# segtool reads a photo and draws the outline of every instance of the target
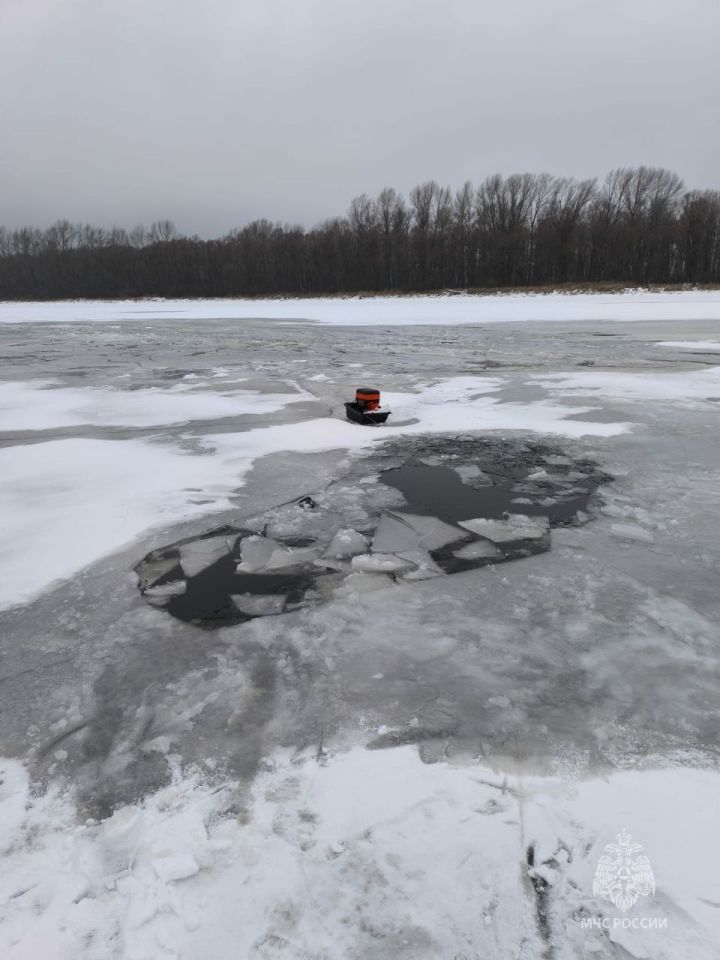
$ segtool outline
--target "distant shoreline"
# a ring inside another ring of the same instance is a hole
[[[444,289],[418,291],[391,290],[385,291],[354,291],[323,293],[275,293],[205,296],[188,296],[158,295],[125,297],[119,296],[50,298],[42,299],[36,297],[5,297],[0,294],[0,303],[87,303],[100,302],[135,303],[177,301],[197,302],[218,301],[280,301],[335,300],[340,301],[390,298],[397,299],[421,299],[445,297],[489,297],[530,295],[534,296],[607,294],[614,295],[648,293],[683,293],[720,291],[720,284],[655,284],[639,285],[611,282],[537,286],[521,286],[486,288]]]

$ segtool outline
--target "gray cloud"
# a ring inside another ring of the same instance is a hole
[[[214,236],[258,216],[310,224],[345,209],[352,195],[392,185],[406,191],[415,183],[431,177],[455,186],[496,172],[531,171],[581,176],[600,174],[615,166],[647,163],[675,168],[691,187],[720,186],[719,57],[720,5],[711,0],[365,0],[0,0],[0,223],[46,225],[58,217],[125,226],[169,216],[182,231]]]

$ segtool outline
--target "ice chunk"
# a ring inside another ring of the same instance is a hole
[[[174,556],[169,557],[156,557],[152,559],[145,559],[136,569],[140,582],[140,587],[148,587],[174,570],[178,565],[178,559]]]
[[[549,519],[543,516],[531,517],[521,514],[511,514],[505,519],[487,519],[483,518],[460,521],[460,526],[476,534],[499,544],[519,540],[532,540],[541,539],[549,530]]]
[[[393,581],[390,576],[379,573],[374,573],[356,572],[349,575],[336,590],[336,594],[340,596],[348,596],[354,593],[365,593],[386,588],[392,585]]]
[[[414,568],[414,564],[410,561],[394,554],[367,554],[354,557],[351,562],[352,570],[367,573],[393,573]]]
[[[348,558],[358,554],[367,552],[368,544],[366,537],[357,531],[351,528],[341,528],[334,535],[322,558],[339,559]]]
[[[398,557],[413,564],[413,569],[403,575],[403,579],[408,580],[422,580],[444,575],[442,569],[436,564],[427,550],[420,549],[412,551],[398,553]]]
[[[463,481],[470,480],[474,480],[476,484],[480,483],[484,485],[488,485],[492,482],[490,477],[486,474],[475,464],[464,464],[451,467],[460,476]]]
[[[199,865],[192,855],[187,853],[157,857],[152,861],[152,865],[158,877],[165,882],[174,882],[192,877],[199,872]]]
[[[239,611],[249,616],[263,616],[279,614],[283,611],[286,599],[284,595],[261,595],[246,593],[238,595],[231,595],[231,599]]]
[[[314,546],[302,548],[291,548],[280,546],[274,550],[265,567],[266,570],[276,570],[314,561],[318,556],[320,548]]]
[[[570,481],[583,478],[586,475],[578,475],[574,477],[569,473],[565,474],[546,474],[542,481],[544,483],[549,483],[557,487],[562,487],[567,486]]]
[[[488,703],[494,706],[509,707],[511,702],[508,697],[503,695],[488,697]]]
[[[569,547],[575,549],[583,549],[586,545],[585,541],[577,529],[565,527],[559,527],[553,533],[553,544],[565,547]]]
[[[314,560],[313,564],[318,567],[338,571],[344,571],[349,569],[349,560],[337,560],[331,557],[323,556]]]
[[[455,551],[453,555],[458,559],[471,560],[487,558],[503,557],[502,553],[495,544],[488,540],[477,540]]]
[[[528,494],[532,496],[542,495],[543,491],[539,486],[532,484],[519,482],[512,485],[512,492],[518,494]]]
[[[373,536],[372,545],[372,553],[392,553],[417,549],[419,538],[417,531],[402,517],[396,514],[383,513]]]
[[[220,558],[229,554],[232,539],[222,536],[203,539],[180,545],[179,550],[181,566],[186,576],[191,577],[196,575],[214,563]]]
[[[650,543],[654,543],[654,537],[652,533],[635,524],[629,523],[617,523],[611,525],[611,533],[617,538]]]
[[[186,594],[187,585],[185,580],[176,580],[163,584],[156,585],[145,590],[144,595],[149,598],[164,598]]]
[[[458,540],[467,539],[467,533],[455,526],[446,523],[433,516],[414,515],[403,513],[394,513],[393,516],[400,518],[414,529],[418,536],[418,542],[420,546],[428,550],[434,550]]]
[[[275,540],[258,535],[243,538],[240,548],[241,561],[236,568],[241,572],[256,572],[265,568],[276,550],[281,549],[281,545]]]

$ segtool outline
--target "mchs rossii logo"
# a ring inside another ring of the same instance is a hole
[[[616,836],[616,842],[605,845],[607,853],[600,858],[595,872],[593,884],[593,894],[611,902],[625,914],[642,896],[652,896],[655,891],[655,879],[648,857],[640,854],[643,846],[635,841],[625,829]]]
[[[655,892],[655,879],[648,857],[641,853],[643,846],[634,840],[629,832],[624,829],[616,836],[616,841],[606,845],[596,867],[593,882],[593,896],[609,901],[625,915],[643,897],[652,897]],[[624,916],[620,917],[584,916],[580,922],[584,928],[609,928],[614,927],[652,929],[667,929],[667,917],[651,916]]]

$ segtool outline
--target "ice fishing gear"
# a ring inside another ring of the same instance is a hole
[[[390,410],[381,410],[380,405],[380,391],[374,388],[362,387],[356,389],[355,400],[345,402],[346,416],[349,421],[363,425],[376,425],[385,423],[390,414]]]

